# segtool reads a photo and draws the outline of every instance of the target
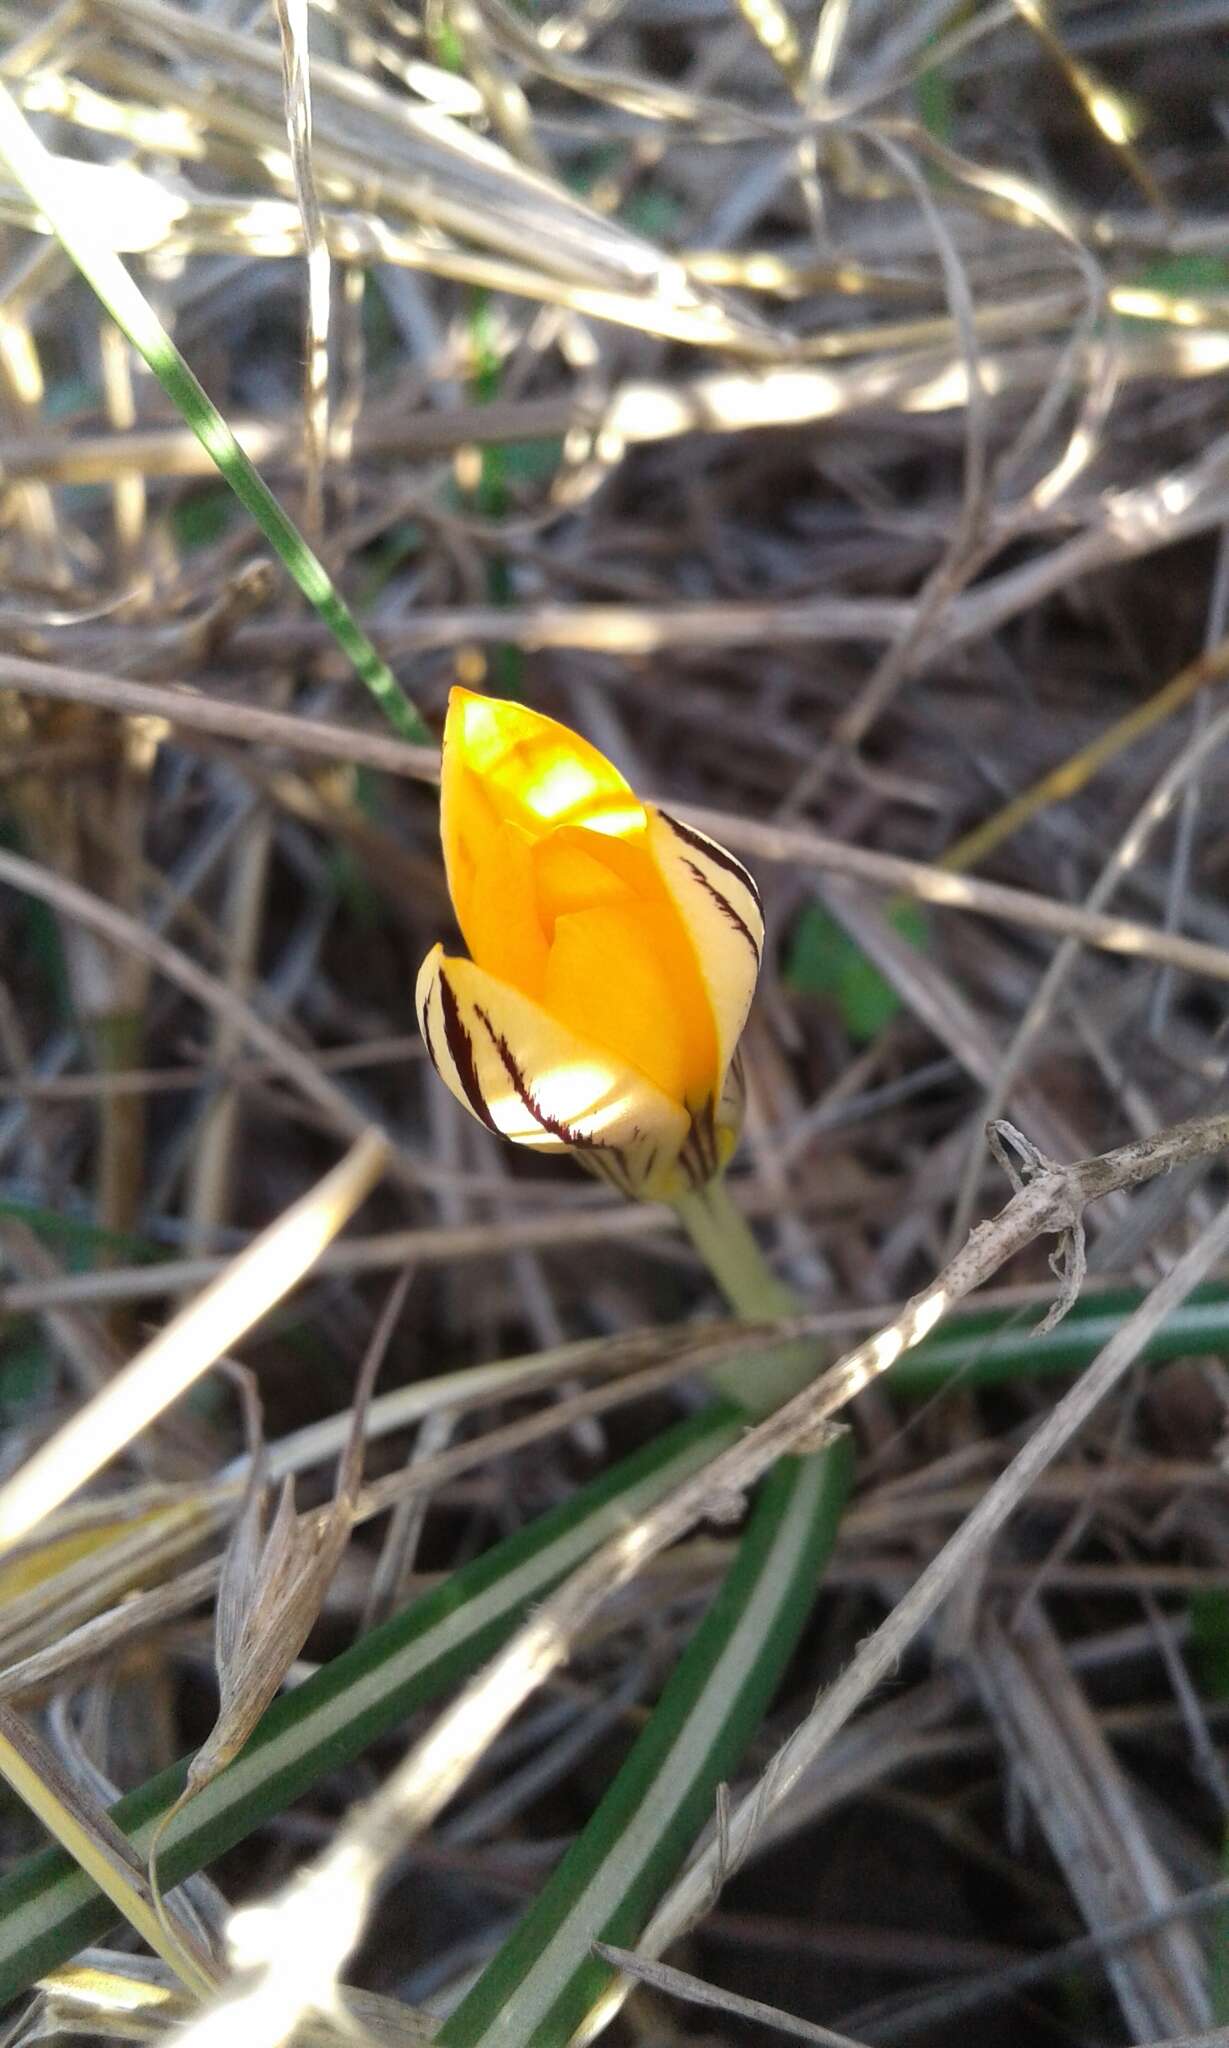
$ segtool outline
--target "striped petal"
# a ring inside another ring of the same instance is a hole
[[[664,1187],[690,1131],[687,1113],[638,1071],[561,1024],[537,1003],[468,960],[446,957],[438,944],[423,963],[416,990],[419,1021],[432,1064],[458,1101],[491,1130],[538,1151],[570,1150],[628,1194],[645,1195]]]
[[[754,992],[763,951],[764,927],[761,901],[754,879],[729,852],[700,832],[650,805],[647,843],[662,879],[687,930],[710,1003],[717,1036],[719,1078],[725,1075],[742,1031]]]

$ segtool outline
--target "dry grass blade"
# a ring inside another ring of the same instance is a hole
[[[307,266],[307,318],[306,322],[304,527],[314,543],[322,534],[324,516],[324,468],[329,439],[329,351],[331,259],[323,228],[312,158],[312,110],[309,50],[309,12],[307,0],[277,0],[277,17],[282,43],[287,128]]]
[[[1161,961],[1216,980],[1229,979],[1229,952],[1206,943],[1148,929],[1128,919],[1118,919],[1099,912],[895,856],[837,842],[804,828],[728,818],[724,814],[688,805],[681,814],[707,831],[718,833],[743,852],[766,860],[810,862],[826,871],[862,879],[935,905],[958,909],[1044,931],[1115,953]]]
[[[340,1458],[333,1500],[323,1512],[300,1519],[296,1511],[293,1476],[285,1478],[271,1526],[264,1532],[265,1469],[258,1413],[251,1418],[250,1433],[256,1440],[248,1482],[219,1580],[216,1615],[216,1658],[221,1699],[216,1725],[190,1764],[185,1792],[162,1825],[167,1826],[180,1805],[221,1771],[238,1753],[282,1683],[316,1621],[349,1537],[359,1494],[367,1414],[374,1383],[404,1304],[408,1275],[395,1282],[367,1350],[354,1395],[349,1437]],[[244,1397],[253,1405],[255,1391],[249,1388]]]
[[[1044,1474],[1018,1467],[1072,1375],[1218,1222],[1229,1150],[1166,1148],[1228,1110],[1229,863],[1211,734],[1225,699],[1229,245],[1222,79],[1229,0],[992,1],[601,0],[529,10],[508,0],[6,1],[0,18],[0,816],[0,1486],[369,1131],[389,1146],[378,1210],[324,1249],[301,1288],[240,1341],[270,1422],[262,1482],[214,1374],[0,1560],[0,1695],[115,1786],[148,1786],[201,1740],[200,1690],[221,1663],[233,1740],[309,1618],[345,1519],[354,1526],[308,1649],[365,1656],[373,1616],[442,1592],[676,1425],[703,1375],[758,1342],[775,1373],[800,1332],[851,1359],[711,1477],[732,1495],[852,1395],[860,1474],[822,1599],[755,1753],[816,1760],[733,1811],[674,1903],[690,1923],[745,1843],[756,1859],[684,1958],[696,1975],[859,2039],[941,2037],[990,2006],[1005,2040],[1079,2025],[1091,2040],[1202,2025],[1185,1916],[1210,1954],[1220,1933],[1229,1517],[1214,1448],[1224,1433],[1228,1257]],[[770,931],[744,1047],[749,1107],[734,1199],[806,1317],[756,1328],[728,1322],[671,1211],[619,1206],[548,1162],[494,1152],[436,1090],[412,1013],[414,969],[437,939],[455,951],[438,836],[439,727],[456,679],[558,716],[757,872]],[[382,1893],[361,1962],[420,2009],[451,2016],[677,1660],[735,1539],[702,1531],[699,1485],[541,1611],[504,1685],[440,1723],[437,1765],[469,1773],[445,1822],[399,1808],[388,1838],[405,1886]],[[1091,1845],[1096,1886],[1073,1890],[1039,1826],[1013,1833],[1013,1722],[973,1685],[966,1646],[1026,1595],[1067,1676],[1031,1667],[1038,1747],[1073,1770],[1068,1857]],[[261,1823],[225,1868],[237,1907],[280,1895],[398,1774],[385,1747]],[[29,2039],[166,2037],[188,2004],[111,1959],[80,2003],[54,1990],[28,2017]],[[337,618],[308,606],[269,552],[304,513],[310,554],[416,732],[387,730],[338,653]],[[327,1504],[384,1291],[409,1266],[420,1275],[365,1421],[366,1478]],[[1098,1189],[1027,1154],[1007,1240],[981,1119],[997,1101],[1046,1155],[1087,1163],[1139,1146]],[[0,1979],[39,1974],[21,1928],[70,1929],[66,1873],[41,1903],[0,1912]],[[1012,1262],[937,1340],[946,1383],[881,1368],[1003,1257]],[[111,282],[174,349],[157,379],[104,317],[87,277]],[[1056,1239],[1067,1302],[1086,1251],[1096,1304],[1034,1343]],[[222,1777],[183,1816],[174,1854],[244,1800]],[[739,2028],[644,1989],[643,2025]],[[351,1924],[348,1892],[300,1951],[313,1967]],[[178,410],[167,362],[198,373],[217,411]],[[252,463],[257,500],[228,496],[213,454]],[[1012,1543],[963,1527],[989,1486]],[[961,1612],[937,1629],[918,1615],[957,1572]],[[912,1627],[887,1708],[865,1690]],[[231,1786],[261,1785],[263,1738],[244,1744]],[[1116,1989],[1130,1977],[1149,2008],[1128,2024]]]
[[[988,1615],[971,1647],[972,1661],[992,1718],[1036,1816],[1093,1930],[1174,1905],[1174,1886],[1148,1836],[1129,1786],[1066,1663],[1047,1620],[1030,1608],[1006,1629]],[[1201,1951],[1190,1929],[1179,1925],[1162,1928],[1153,1938],[1107,1959],[1107,1968],[1133,2039],[1143,2041],[1190,2032],[1211,2020]]]
[[[1142,861],[1150,835],[1171,815],[1183,792],[1210,758],[1229,740],[1229,712],[1223,712],[1209,724],[1203,726],[1173,760],[1132,819],[1097,878],[1084,907],[1087,913],[1101,914],[1123,882]],[[1000,1056],[984,1107],[986,1123],[992,1125],[1009,1096],[1029,1052],[1080,957],[1078,940],[1068,935],[1056,951],[1010,1041]],[[953,1218],[953,1235],[957,1240],[967,1226],[974,1203],[979,1161],[979,1148],[974,1148]]]
[[[637,1954],[603,1942],[594,1943],[594,1951],[638,1982],[706,2010],[725,2013],[811,2043],[817,2048],[862,2048],[851,2037],[805,2020],[758,2000],[749,1999],[707,1983],[683,1970],[640,1958]]]
[[[16,1542],[129,1443],[155,1415],[177,1398],[305,1274],[380,1178],[389,1158],[385,1140],[375,1132],[364,1135],[331,1173],[272,1225],[182,1312],[91,1402],[50,1440],[0,1490],[0,1550]]]
[[[97,1617],[132,1618],[133,1606],[167,1591],[161,1583],[170,1577],[186,1598],[193,1574],[181,1570],[224,1527],[233,1509],[233,1493],[223,1488],[204,1490],[163,1506],[156,1506],[133,1522],[116,1521],[106,1504],[98,1528],[59,1536],[65,1518],[57,1516],[9,1554],[11,1562],[0,1568],[0,1589],[6,1594],[0,1631],[0,1653],[7,1664],[0,1688],[24,1660],[64,1648],[78,1629],[90,1630]]]
[[[865,879],[929,902],[1076,939],[1109,952],[1152,959],[1193,974],[1229,981],[1229,950],[1010,887],[948,872],[943,868],[845,844],[800,826],[765,824],[692,804],[676,806],[680,813],[720,839],[761,860],[810,863],[829,871]],[[286,740],[313,752],[346,752],[354,758],[418,777],[424,773],[424,750],[356,735],[350,743],[337,728],[325,731],[317,741],[294,732],[295,721],[264,712],[257,723],[241,709],[182,706],[184,725]],[[113,686],[62,675],[58,688],[54,674],[49,682],[52,695],[113,698],[134,708],[143,700],[153,705],[154,693],[139,686]],[[120,929],[120,919],[102,916],[84,893],[59,884],[53,892],[77,918]],[[0,874],[36,891],[41,886],[27,864],[12,856],[0,856]],[[170,692],[157,696],[158,715],[179,715]],[[145,951],[162,967],[163,955],[147,944]],[[197,971],[192,985],[197,987],[207,979]],[[24,672],[35,682],[33,665]],[[134,947],[142,942],[125,932]]]
[[[589,1210],[579,1206],[563,1215],[553,1207],[536,1214],[509,1217],[501,1222],[392,1231],[343,1241],[320,1258],[319,1271],[326,1275],[383,1272],[410,1264],[422,1266],[449,1261],[474,1261],[496,1252],[546,1247],[558,1250],[658,1236],[672,1228],[671,1216],[649,1205],[634,1209],[605,1202]],[[0,1292],[0,1304],[14,1315],[65,1303],[125,1301],[176,1294],[206,1284],[227,1269],[225,1257],[167,1259],[156,1266],[120,1267],[101,1273],[69,1274],[49,1282],[16,1282]]]
[[[0,881],[51,903],[71,920],[108,938],[121,948],[148,959],[159,971],[211,1009],[233,1021],[240,1036],[267,1056],[309,1099],[321,1107],[335,1127],[356,1142],[367,1140],[370,1124],[345,1093],[247,1003],[183,953],[136,920],[113,909],[99,897],[19,856],[0,850]],[[383,1136],[389,1170],[413,1179],[402,1152]]]
[[[798,1779],[877,1684],[897,1666],[903,1650],[985,1555],[988,1543],[1025,1498],[1032,1483],[1090,1416],[1099,1402],[1130,1367],[1147,1336],[1175,1302],[1181,1300],[1229,1246],[1228,1209],[1212,1223],[1121,1328],[1076,1385],[1056,1406],[1002,1475],[987,1490],[978,1505],[857,1654],[845,1672],[823,1693],[809,1717],[780,1749],[754,1789],[739,1805],[722,1840],[706,1849],[667,1898],[642,1937],[641,1949],[653,1956],[707,1910],[715,1893],[744,1858],[772,1813],[786,1801]]]
[[[941,863],[955,871],[977,866],[1040,811],[1075,796],[1126,747],[1133,745],[1221,680],[1229,669],[1229,641],[1223,640],[1187,664],[1147,701],[1108,726],[1094,741],[1054,769],[949,848]]]
[[[1023,1246],[1045,1233],[1057,1234],[1067,1271],[1059,1299],[1069,1306],[1079,1274],[1083,1208],[1117,1188],[1139,1185],[1191,1153],[1218,1151],[1229,1145],[1229,1119],[1212,1119],[1068,1168],[1058,1167],[1018,1140],[1026,1164],[1013,1200],[992,1223],[982,1225],[934,1284],[910,1302],[901,1318],[841,1360],[581,1566],[415,1746],[375,1796],[351,1812],[324,1853],[269,1905],[237,1917],[230,1930],[237,1961],[251,1971],[250,1984],[196,2022],[187,2048],[214,2048],[240,2024],[262,2048],[279,2048],[307,2012],[329,2009],[342,1966],[356,1943],[388,1862],[438,1816],[517,1709],[563,1662],[589,1619],[672,1541],[710,1514],[714,1500],[738,1499],[780,1456],[821,1442],[830,1418],[932,1330],[950,1308]],[[719,1843],[719,1863],[738,1858],[804,1766],[883,1676],[1063,1446],[1129,1366],[1147,1335],[1229,1249],[1228,1209],[1157,1287],[1013,1461],[795,1736],[736,1819],[743,1824]],[[670,1896],[707,1899],[702,1858]],[[806,1335],[804,1315],[777,1334]],[[650,1937],[671,1905],[670,1900],[650,1925]]]
[[[87,1949],[77,1961],[49,1975],[39,1983],[40,2003],[28,2015],[13,2044],[30,2044],[88,2030],[91,2036],[140,2044],[161,2043],[170,2029],[182,2027],[191,2016],[195,2004],[178,1989],[174,1975],[155,1959]],[[355,2028],[379,2048],[424,2048],[434,2038],[435,2026],[430,2017],[388,1998],[349,1987],[344,1992],[344,2014],[337,2024],[319,2020],[305,2027],[302,2038],[307,2048],[335,2048],[354,2037]]]

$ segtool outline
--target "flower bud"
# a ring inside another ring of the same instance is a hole
[[[537,1151],[567,1150],[629,1196],[667,1199],[720,1173],[738,1141],[743,1091],[735,1052],[755,987],[763,943],[762,911],[755,883],[737,860],[709,838],[638,798],[610,761],[568,728],[523,706],[455,688],[450,695],[442,757],[441,828],[449,890],[470,958],[450,958],[436,945],[423,964],[416,989],[419,1020],[433,1065],[458,1100],[488,1128]]]

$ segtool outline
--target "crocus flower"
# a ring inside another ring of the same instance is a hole
[[[719,1174],[737,1143],[743,1097],[736,1050],[755,986],[763,942],[762,908],[753,879],[728,852],[699,832],[638,798],[620,772],[595,748],[562,724],[523,706],[454,688],[449,701],[442,756],[441,829],[448,886],[470,958],[447,957],[437,944],[417,977],[417,1010],[426,1046],[438,1073],[459,1101],[489,1129],[539,1151],[568,1150],[628,1195],[668,1199]]]

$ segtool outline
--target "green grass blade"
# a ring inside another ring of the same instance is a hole
[[[132,346],[138,350],[176,408],[276,551],[300,590],[318,613],[396,731],[409,740],[430,742],[434,737],[346,605],[321,562],[271,492],[173,342],[111,244],[93,232],[60,162],[45,149],[11,94],[0,81],[0,150],[17,180],[48,221],[64,249]]]
[[[609,1991],[618,1974],[590,1951],[595,1939],[632,1944],[710,1815],[717,1786],[733,1771],[762,1718],[811,1609],[815,1587],[832,1547],[852,1470],[852,1440],[843,1436],[812,1458],[783,1460],[764,1484],[725,1583],[674,1672],[647,1726],[602,1801],[518,1927],[440,2031],[438,2041],[454,2048],[565,2048]]]
[[[1084,1296],[1054,1329],[1034,1336],[1032,1320],[1044,1314],[1043,1309],[986,1311],[952,1318],[950,1323],[894,1364],[886,1382],[889,1390],[930,1394],[959,1379],[963,1387],[984,1387],[1015,1380],[1082,1371],[1144,1298],[1141,1289],[1119,1289]],[[1186,1301],[1163,1323],[1140,1354],[1154,1364],[1193,1354],[1229,1355],[1229,1289],[1217,1282],[1195,1289]]]
[[[596,1546],[733,1439],[744,1419],[734,1403],[716,1403],[615,1467],[540,1520],[495,1546],[272,1706],[241,1756],[174,1818],[161,1840],[158,1875],[167,1889],[224,1852],[414,1711],[462,1679],[499,1646],[528,1608]],[[0,1884],[0,2004],[104,1934],[115,1918],[113,1906],[61,1850],[51,1850],[28,1858]],[[185,1759],[117,1803],[111,1816],[144,1855],[160,1818],[183,1789]]]

